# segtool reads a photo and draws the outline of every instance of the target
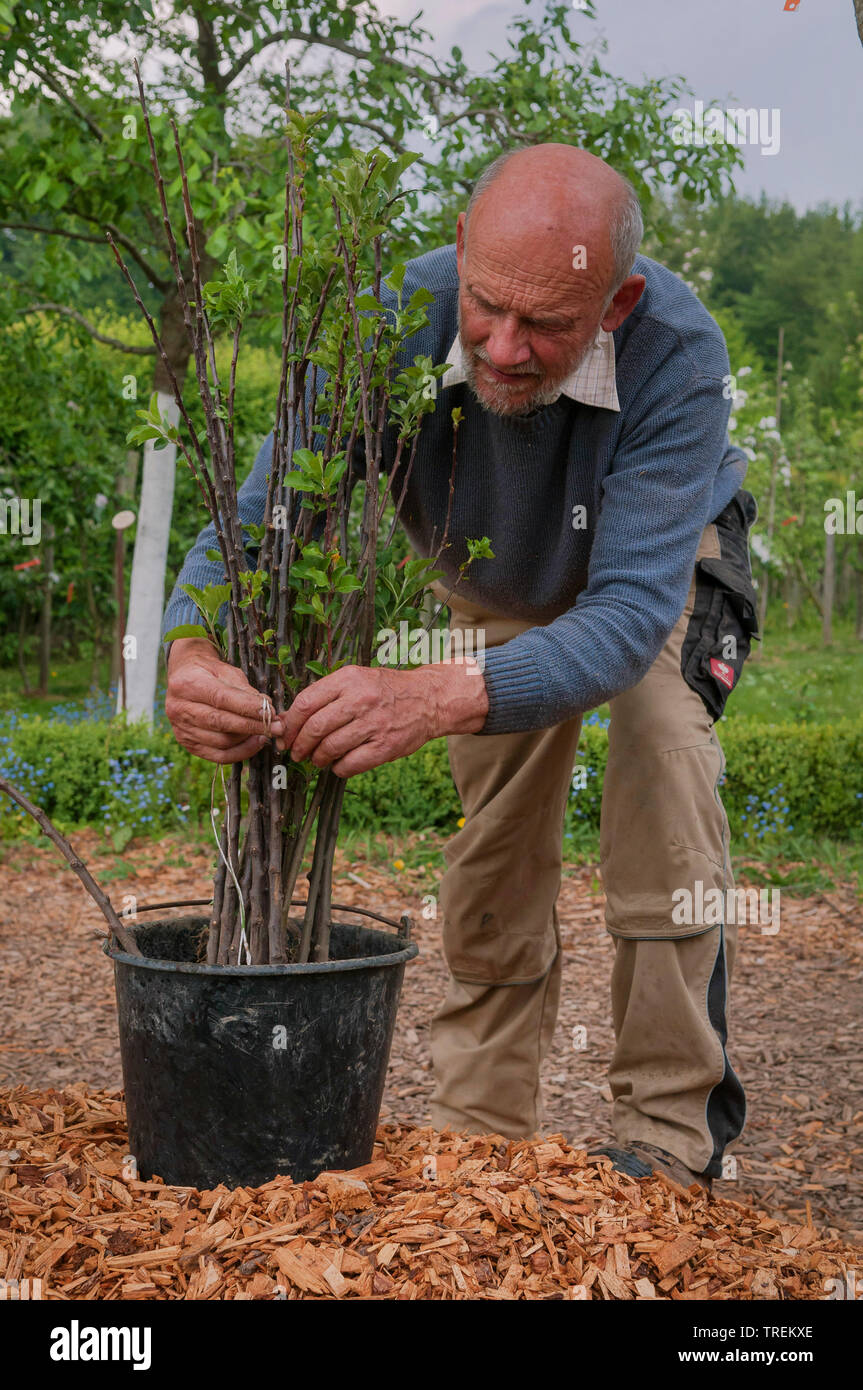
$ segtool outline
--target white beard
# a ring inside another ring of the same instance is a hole
[[[558,377],[542,377],[539,386],[527,399],[518,404],[514,404],[514,387],[507,383],[493,382],[479,386],[477,376],[476,359],[488,361],[488,356],[483,348],[467,349],[462,338],[460,305],[459,308],[459,336],[466,381],[475,398],[483,408],[500,417],[528,415],[553,403],[560,395],[563,384],[582,363],[592,345],[588,345],[575,361]],[[517,374],[536,375],[533,364],[528,363]]]

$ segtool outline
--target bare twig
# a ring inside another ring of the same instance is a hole
[[[110,901],[78,856],[71,844],[55,827],[44,812],[4,778],[0,777],[0,790],[30,815],[48,837],[60,850],[104,916],[114,936],[126,952],[139,957],[144,955],[132,936],[124,927]]]

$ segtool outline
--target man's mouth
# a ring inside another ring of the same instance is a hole
[[[513,385],[525,385],[536,379],[536,373],[509,373],[500,371],[484,359],[477,359],[479,363],[495,382]]]

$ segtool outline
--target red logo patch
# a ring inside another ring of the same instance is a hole
[[[715,658],[711,658],[709,663],[711,672],[716,680],[731,690],[733,686],[735,678],[735,674],[734,670],[731,666],[724,662]]]

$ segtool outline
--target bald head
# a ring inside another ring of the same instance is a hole
[[[458,218],[459,330],[467,382],[485,408],[503,415],[530,413],[554,402],[591,349],[601,346],[598,331],[613,332],[634,308],[645,286],[645,278],[631,272],[643,229],[636,195],[628,182],[596,156],[563,144],[544,144],[501,156],[480,177],[467,210]]]
[[[548,143],[504,153],[482,172],[468,202],[465,219],[465,236],[470,222],[475,228],[483,221],[492,221],[503,231],[505,224],[516,225],[531,240],[535,255],[540,248],[563,256],[571,265],[573,245],[585,246],[588,268],[592,259],[597,273],[609,267],[607,285],[609,299],[630,272],[644,232],[639,202],[632,184],[602,160],[584,150],[560,143]]]

